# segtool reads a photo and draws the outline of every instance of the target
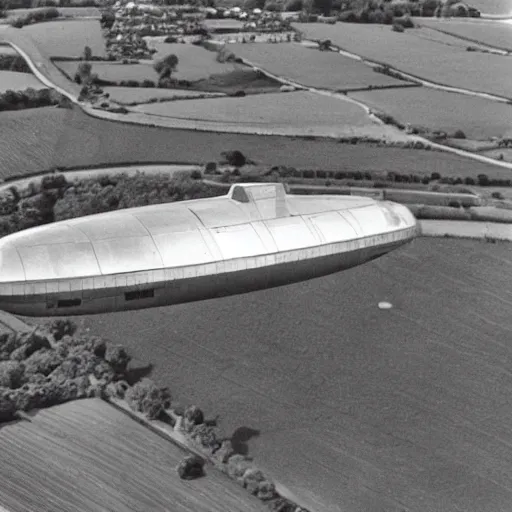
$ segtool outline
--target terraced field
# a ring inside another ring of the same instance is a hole
[[[14,91],[23,90],[28,88],[41,89],[45,87],[34,75],[27,73],[0,70],[0,94],[8,90],[16,90]]]
[[[414,125],[420,125],[435,130],[442,130],[452,134],[459,129],[463,130],[467,138],[476,139],[487,139],[494,136],[501,137],[512,127],[512,107],[476,97],[442,91],[424,87],[401,90],[362,91],[348,94],[353,98],[366,104],[372,108],[384,111],[403,123],[410,123]]]
[[[143,88],[138,87],[134,88],[122,87],[104,87],[103,90],[110,95],[110,99],[118,103],[123,104],[146,103],[155,98],[162,100],[168,100],[208,96],[213,97],[220,95],[217,93],[212,93],[200,92],[191,90],[175,89]]]
[[[236,55],[274,74],[307,86],[335,90],[347,90],[362,89],[370,86],[379,87],[402,86],[408,83],[375,72],[369,67],[362,63],[332,52],[321,52],[317,50],[307,48],[297,43],[289,43],[275,44],[269,43],[247,44],[240,43],[238,44],[229,44],[227,48]]]
[[[170,510],[178,512],[226,512],[265,511],[264,505],[222,474],[209,470],[206,478],[185,482],[180,480],[175,469],[185,453],[106,403],[98,399],[86,399],[39,411],[30,422],[19,422],[3,426],[0,441],[0,472],[2,483],[0,490],[0,502],[11,512],[25,512],[32,509],[41,512],[68,512],[75,509],[84,512],[98,512],[108,510],[119,512],[139,512],[143,510]]]
[[[491,46],[512,51],[512,25],[505,23],[496,21],[468,20],[439,19],[428,19],[420,21],[422,25],[447,32],[454,35],[470,41],[477,41],[485,44]],[[470,45],[470,42],[466,42],[466,46]]]
[[[449,240],[418,239],[410,246],[365,265],[342,273],[304,283],[239,296],[167,308],[85,317],[85,328],[123,344],[135,355],[137,364],[155,363],[152,378],[169,386],[178,401],[203,405],[208,415],[220,414],[222,428],[229,435],[242,426],[261,431],[246,443],[254,459],[315,509],[330,512],[349,511],[423,512],[428,511],[509,512],[512,499],[509,476],[512,469],[511,404],[512,380],[510,369],[512,358],[509,274],[512,270],[511,245]],[[394,307],[386,311],[377,308],[378,301],[390,301]]]
[[[409,174],[413,169],[415,173],[429,175],[435,171],[444,176],[476,176],[484,172],[493,177],[510,178],[510,171],[446,153],[360,145],[340,144],[332,140],[308,140],[296,138],[213,133],[145,127],[104,121],[90,117],[75,109],[40,108],[28,110],[1,113],[2,133],[0,140],[0,177],[19,176],[31,171],[47,170],[57,166],[70,167],[119,163],[198,162],[217,161],[223,151],[238,149],[251,159],[273,165],[286,165],[304,169],[347,170],[386,170]]]
[[[393,32],[389,26],[384,26],[344,23],[333,25],[314,23],[310,24],[293,24],[309,39],[328,39],[343,49],[371,60],[387,64],[407,73],[438,83],[454,87],[459,87],[478,92],[484,92],[512,99],[512,59],[498,55],[468,52],[461,48],[451,48],[445,44],[416,37],[413,29],[400,33]]]
[[[78,57],[82,55],[85,46],[90,46],[93,56],[106,56],[106,49],[99,21],[95,20],[69,20],[65,21],[54,21],[42,23],[38,23],[26,26],[21,29],[23,34],[28,34],[35,42],[38,48],[51,57]]]

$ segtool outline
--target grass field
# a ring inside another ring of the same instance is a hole
[[[23,90],[28,88],[39,89],[45,88],[44,84],[38,80],[35,76],[28,73],[17,72],[0,70],[0,94],[8,90]]]
[[[106,56],[106,49],[99,21],[93,20],[69,20],[67,21],[54,21],[29,25],[21,29],[23,33],[29,35],[40,49],[50,57],[78,57],[82,55],[85,46],[89,46],[94,56]]]
[[[340,144],[332,140],[313,140],[265,136],[226,134],[144,127],[100,120],[90,117],[75,109],[40,108],[30,110],[5,112],[1,113],[2,133],[0,140],[0,177],[19,176],[27,172],[45,170],[58,166],[83,166],[130,162],[200,162],[217,161],[223,151],[238,149],[250,159],[272,165],[286,165],[304,169],[347,170],[376,171],[381,170],[429,175],[433,172],[438,172],[443,176],[476,176],[483,173],[496,178],[510,178],[511,171],[447,153],[358,145]]]
[[[82,318],[85,327],[127,347],[140,365],[155,363],[152,379],[170,386],[178,402],[203,405],[208,415],[220,414],[222,428],[229,435],[242,425],[261,432],[247,442],[250,456],[315,509],[328,512],[351,511],[424,511],[508,512],[512,498],[509,475],[512,470],[511,404],[512,380],[510,365],[512,358],[509,274],[512,270],[510,244],[419,238],[413,244],[373,262],[345,272],[299,284],[244,295],[172,307]],[[378,301],[389,301],[394,307],[386,312],[377,308]]]
[[[58,7],[57,9],[62,16],[85,17],[101,17],[101,13],[98,8],[94,7]],[[7,13],[8,17],[13,17],[22,16],[27,14],[38,9],[36,8],[34,9],[18,9],[8,10]]]
[[[247,44],[228,44],[228,48],[238,57],[246,59],[252,63],[272,73],[307,86],[336,90],[360,89],[370,86],[399,86],[407,83],[375,72],[369,67],[362,63],[332,52],[322,52],[294,43],[273,44],[269,43]]]
[[[56,166],[83,166],[106,163],[137,162],[205,162],[219,159],[222,151],[238,149],[251,159],[273,165],[288,165],[304,169],[347,170],[382,170],[430,175],[433,171],[445,176],[474,176],[484,173],[496,178],[510,178],[510,171],[447,153],[340,144],[326,140],[311,140],[277,137],[212,133],[144,127],[100,120],[90,117],[75,109],[42,108],[22,111],[2,113],[2,136],[0,140],[0,177],[20,175],[30,171],[47,170]]]
[[[142,106],[139,110],[143,112],[178,118],[242,124],[251,124],[268,127],[279,126],[289,126],[300,127],[306,125],[310,128],[324,127],[336,130],[345,127],[352,127],[365,126],[373,124],[370,118],[361,107],[353,103],[304,91],[298,91],[290,93],[277,93],[260,96],[256,95],[238,98],[226,98],[206,99],[188,102],[154,103]]]
[[[204,19],[203,23],[207,29],[211,30],[220,29],[232,29],[240,31],[243,27],[244,23],[238,20],[232,19]]]
[[[158,75],[151,64],[125,64],[114,62],[92,62],[92,73],[97,73],[100,79],[116,82],[131,80],[141,81],[146,80],[158,81]],[[54,64],[72,79],[77,70],[80,63],[76,61],[58,61]]]
[[[194,45],[159,43],[148,44],[159,50],[154,56],[154,61],[171,54],[177,55],[179,62],[177,69],[172,75],[175,79],[194,81],[207,78],[214,74],[228,73],[241,67],[237,64],[216,62],[216,53]],[[153,68],[153,61],[143,61],[138,64],[127,64],[107,62],[92,62],[92,72],[98,74],[99,78],[111,81],[134,80],[141,81],[145,79],[157,81],[159,77]],[[63,62],[54,63],[67,74],[73,76],[78,66],[78,62]]]
[[[471,139],[484,139],[496,136],[503,136],[512,125],[512,106],[505,105],[476,97],[453,93],[423,87],[400,90],[365,91],[350,93],[350,96],[368,105],[372,108],[382,110],[401,122],[424,126],[431,129],[445,131],[450,134],[460,129]]]
[[[189,44],[157,43],[148,43],[149,48],[153,47],[158,51],[153,57],[154,61],[171,54],[175,54],[179,60],[177,71],[172,75],[179,79],[194,81],[209,77],[210,75],[223,73],[231,71],[240,67],[239,65],[231,63],[220,63],[216,61],[216,53],[195,45]]]
[[[472,0],[470,5],[478,9],[483,13],[490,14],[503,14],[501,15],[511,14],[512,10],[510,0]]]
[[[217,93],[212,93],[192,91],[177,89],[142,88],[138,87],[134,88],[122,87],[104,87],[103,89],[105,93],[109,93],[110,99],[118,103],[123,104],[146,103],[155,98],[163,101],[167,100],[209,96],[214,97],[220,95]]]
[[[504,56],[475,52],[468,52],[462,49],[452,48],[438,42],[425,40],[414,35],[415,29],[408,30],[404,33],[393,32],[389,26],[366,25],[362,24],[339,23],[335,25],[317,24],[293,24],[309,39],[330,39],[333,43],[346,50],[371,60],[387,64],[401,71],[445,85],[512,98],[512,61]]]
[[[429,19],[424,21],[420,21],[421,25],[441,30],[470,41],[477,41],[487,45],[512,51],[512,25],[505,23],[496,21],[468,20],[440,19]],[[465,41],[466,46],[471,45],[471,42]]]
[[[17,422],[2,427],[0,441],[0,473],[2,480],[0,491],[0,502],[11,512],[25,512],[32,509],[41,512],[68,512],[75,509],[84,512],[97,512],[109,510],[120,512],[162,511],[185,512],[265,511],[264,505],[238,485],[210,468],[205,478],[185,482],[179,479],[175,468],[186,454],[100,399],[86,399],[39,411],[30,422]]]

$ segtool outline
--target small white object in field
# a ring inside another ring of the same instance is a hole
[[[391,303],[387,302],[379,302],[378,305],[379,309],[390,309],[394,306]]]

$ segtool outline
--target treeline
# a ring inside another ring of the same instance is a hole
[[[208,421],[199,407],[190,406],[180,411],[171,409],[172,395],[168,388],[158,386],[148,378],[137,379],[138,369],[129,368],[131,357],[121,345],[113,344],[101,338],[78,333],[76,325],[68,320],[57,319],[45,325],[38,325],[29,333],[7,333],[0,335],[0,423],[27,418],[26,413],[80,399],[97,397],[106,400],[122,400],[134,411],[143,414],[148,420],[157,419],[174,425],[175,429],[180,431],[222,471],[242,485],[248,492],[265,502],[271,511],[290,512],[307,512],[295,504],[280,496],[270,478],[257,468],[249,457],[237,453],[229,439],[220,436],[216,427],[216,420]],[[187,457],[177,469],[181,478],[188,479],[200,476],[189,471],[191,457]],[[204,461],[200,456],[192,457],[203,473]]]
[[[8,90],[0,94],[0,111],[17,110],[50,106],[57,105],[64,108],[70,107],[70,100],[55,90],[46,88],[44,89],[36,90],[32,88],[26,88],[28,89],[18,91]]]
[[[475,178],[469,176],[465,177],[453,177],[443,176],[436,171],[428,175],[398,173],[394,171],[362,171],[358,170],[352,171],[303,170],[285,166],[274,166],[264,172],[253,172],[249,171],[243,174],[238,167],[230,170],[218,170],[217,165],[212,162],[206,165],[205,175],[217,175],[220,182],[230,183],[241,182],[265,182],[283,180],[292,183],[301,183],[301,180],[326,180],[328,185],[334,184],[331,180],[340,181],[352,180],[355,186],[361,186],[360,182],[365,182],[364,186],[372,186],[376,188],[384,188],[394,183],[405,184],[417,184],[428,185],[434,183],[445,185],[460,185],[490,187],[512,187],[512,179],[494,179],[485,174],[480,174]]]
[[[423,17],[479,17],[481,13],[477,10],[458,0],[411,0],[407,1],[371,0],[350,0],[346,1],[340,0],[334,0],[331,7],[335,10],[339,1],[341,14],[339,19],[343,21],[367,23],[386,23],[391,24],[393,19],[406,16]],[[323,4],[331,0],[315,0]]]
[[[44,21],[47,21],[58,18],[60,15],[58,10],[54,7],[44,7],[46,8],[41,8],[16,17],[9,23],[15,28],[22,28],[23,26]]]
[[[24,58],[17,54],[0,54],[0,70],[5,71],[10,71],[26,73],[32,74],[30,68]]]
[[[72,182],[67,181],[64,175],[55,173],[44,177],[41,183],[32,182],[26,187],[20,190],[13,186],[6,191],[0,194],[0,237],[25,229],[61,220],[126,208],[216,196],[222,193],[219,189],[205,184],[200,179],[202,173],[177,173],[171,176],[164,174],[147,174],[138,173],[132,176],[121,174],[113,176],[99,176],[93,179],[84,179]]]
[[[0,335],[0,422],[12,421],[18,417],[19,413],[60,404],[72,400],[98,396],[102,388],[112,383],[123,381],[127,378],[127,369],[130,358],[121,346],[108,343],[100,338],[87,336],[76,335],[76,326],[69,321],[57,320],[46,326],[39,326],[29,333],[12,333]],[[98,380],[99,384],[92,384],[90,376]]]

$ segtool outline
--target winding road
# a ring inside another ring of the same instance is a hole
[[[217,132],[236,133],[250,133],[262,135],[300,136],[316,134],[306,129],[266,129],[259,127],[242,127],[236,124],[216,123],[201,121],[194,121],[149,115],[138,112],[131,112],[127,114],[120,114],[94,108],[88,103],[78,101],[80,86],[68,80],[53,63],[50,58],[39,49],[33,40],[19,29],[15,29],[6,25],[0,25],[0,42],[7,43],[26,60],[31,70],[38,79],[48,87],[56,90],[68,98],[77,105],[87,114],[97,118],[132,124]],[[435,143],[416,135],[407,136],[397,130],[396,135],[419,141],[433,149],[454,154],[498,167],[512,169],[512,163],[493,159],[477,154]],[[287,84],[319,94],[332,96],[340,100],[356,103],[370,113],[370,108],[362,103],[354,100],[344,98],[332,92],[304,86],[272,74],[250,62],[244,63],[283,83]],[[317,135],[336,138],[340,135],[323,132]],[[372,134],[370,129],[368,135]]]
[[[175,400],[204,406],[208,416],[219,413],[225,434],[246,433],[237,437],[240,449],[246,449],[265,470],[288,486],[313,512],[509,512],[512,501],[512,371],[512,277],[512,258],[509,244],[421,238],[409,246],[356,269],[307,282],[249,294],[167,308],[76,318],[82,328],[124,345],[134,356],[134,365],[155,364],[152,379],[171,388]],[[77,87],[67,81],[45,56],[19,33],[7,28],[0,32],[26,59],[40,81],[59,90],[91,115],[102,117],[76,101]],[[379,300],[394,304],[390,311],[377,308]]]

